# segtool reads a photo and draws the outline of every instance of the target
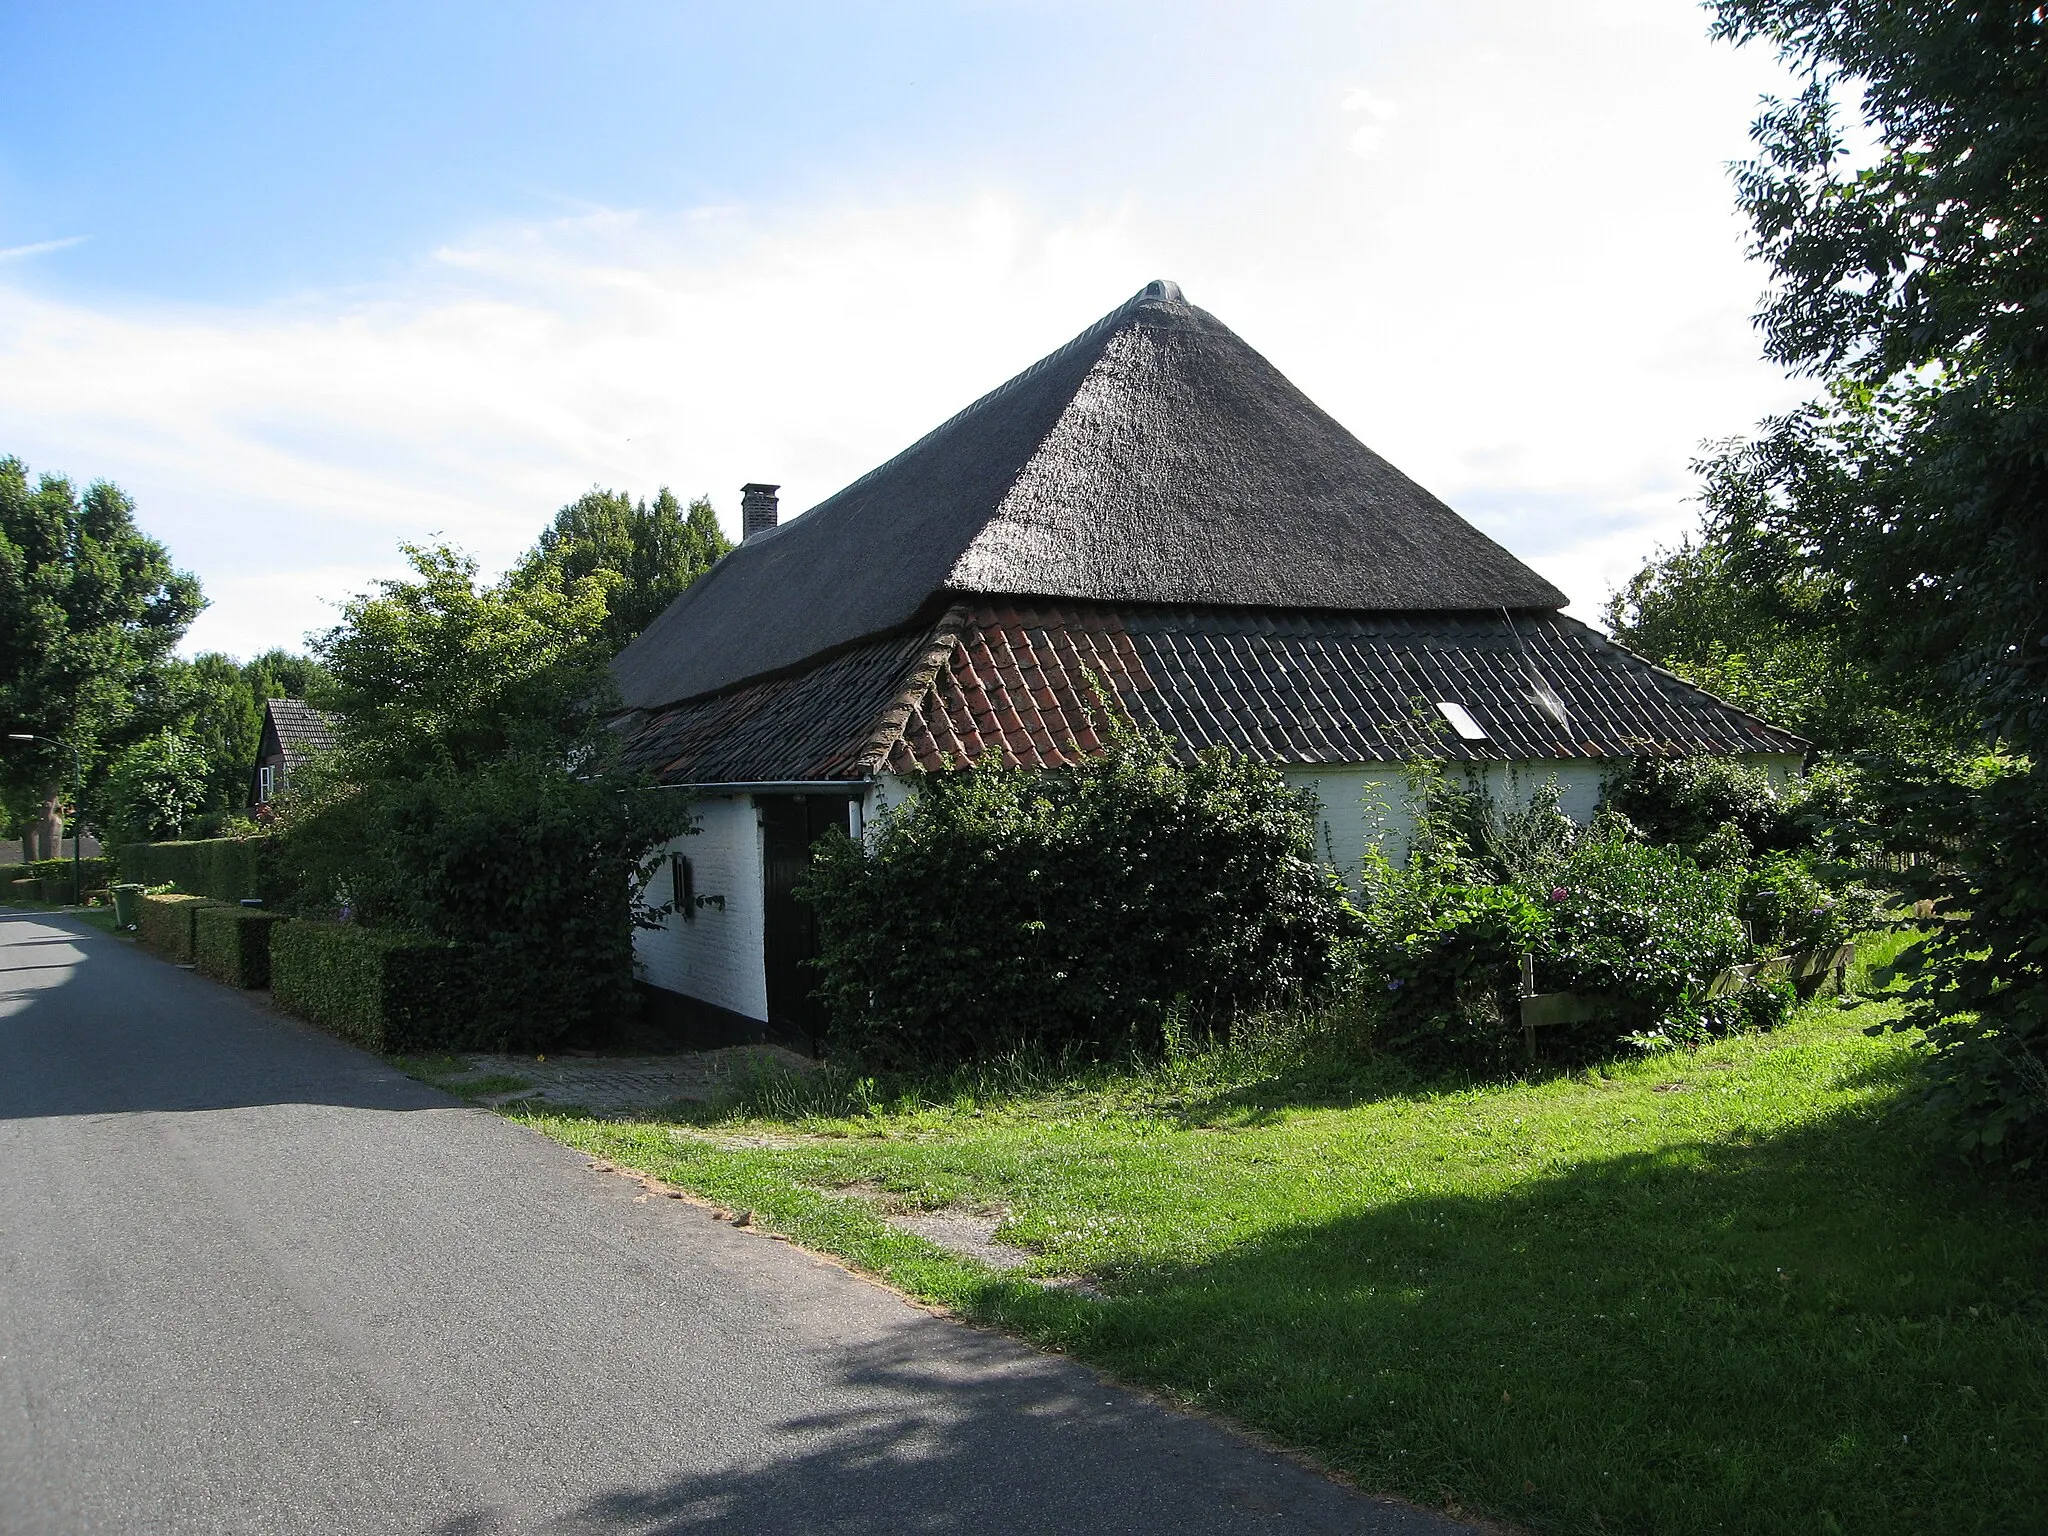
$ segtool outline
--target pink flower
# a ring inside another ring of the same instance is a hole
[[[1561,886],[1552,888],[1549,894],[1549,899],[1554,903],[1561,902],[1568,898],[1569,893],[1567,889]]]

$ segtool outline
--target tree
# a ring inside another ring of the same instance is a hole
[[[326,683],[326,670],[312,657],[288,652],[280,648],[273,648],[244,665],[243,673],[249,682],[260,714],[262,705],[273,698],[309,699]]]
[[[172,731],[164,731],[132,744],[114,758],[104,794],[108,808],[104,830],[116,844],[181,836],[188,821],[204,807],[209,792],[213,763],[203,744]]]
[[[181,713],[185,732],[204,759],[205,777],[201,809],[216,812],[240,808],[246,801],[260,738],[262,709],[245,669],[226,655],[209,651],[178,667],[177,690],[185,702]]]
[[[207,763],[202,809],[211,814],[236,811],[247,805],[260,743],[266,701],[278,697],[302,698],[324,681],[324,670],[313,659],[274,649],[245,664],[218,652],[203,653],[188,662],[175,659],[166,662],[162,685],[165,701],[154,713],[171,717],[179,731],[195,743]]]
[[[476,959],[475,984],[492,1034],[447,1045],[546,1045],[569,1033],[598,1034],[630,1010],[634,896],[651,850],[686,829],[688,810],[681,795],[632,795],[634,781],[614,767],[614,739],[602,726],[610,702],[605,578],[597,573],[566,581],[553,569],[480,586],[475,561],[453,548],[406,547],[413,574],[349,601],[341,623],[314,644],[327,676],[319,697],[335,717],[339,749],[295,783],[281,818],[281,864],[303,907],[332,909],[342,891],[357,917],[368,924],[455,942]]]
[[[1941,851],[1945,866],[1927,884],[1957,914],[1921,953],[1912,1023],[1928,1026],[1965,1147],[2023,1165],[2048,1150],[2048,888],[2034,871],[2048,804],[2048,290],[2048,12],[2032,1],[1961,5],[1945,0],[1713,0],[1717,37],[1771,45],[1806,81],[1796,100],[1770,103],[1753,129],[1761,155],[1738,172],[1738,193],[1775,280],[1759,319],[1770,358],[1823,381],[1821,395],[1710,460],[1710,540],[1763,555],[1766,576],[1835,592],[1832,643],[1923,716],[1989,748],[2010,747],[1995,773],[1892,771],[1869,781],[1893,806],[1886,824]],[[1873,148],[1859,155],[1842,125],[1847,100]]]
[[[591,577],[604,581],[608,606],[602,641],[614,655],[666,609],[675,598],[732,547],[720,531],[710,501],[700,496],[685,509],[665,486],[651,503],[631,501],[625,493],[595,488],[560,510],[551,526],[514,570],[514,585],[572,584]]]
[[[1762,156],[1738,172],[1738,193],[1776,280],[1759,319],[1770,358],[1826,381],[1824,396],[1718,456],[1714,466],[1746,499],[1746,514],[1784,557],[1857,595],[1845,611],[1859,645],[1892,683],[1967,728],[1988,727],[2035,751],[2048,736],[2048,426],[2048,105],[2048,14],[2031,2],[1960,7],[1940,0],[1716,0],[1715,35],[1738,42],[1767,41],[1807,79],[1795,101],[1770,103],[1754,129]],[[1841,124],[1840,97],[1852,96],[1876,150],[1859,164]]]
[[[1858,608],[1864,599],[1841,574],[1818,565],[1759,520],[1745,458],[1749,445],[1729,444],[1695,466],[1705,479],[1700,532],[1656,555],[1607,601],[1603,620],[1615,639],[1709,691],[1835,752],[1854,752],[1882,746],[1920,758],[1941,751],[1956,735],[1909,694],[1903,696],[1869,653]]]
[[[385,581],[344,605],[342,622],[314,642],[315,655],[328,674],[320,697],[336,717],[337,733],[358,777],[403,777],[439,767],[462,770],[518,752],[565,754],[588,745],[610,688],[607,598],[614,585],[602,571],[572,577],[549,565],[494,585],[479,586],[477,561],[452,547],[403,545],[413,579]]]
[[[136,528],[133,501],[111,484],[95,481],[80,498],[68,480],[45,473],[32,488],[25,464],[13,457],[0,459],[0,720],[7,730],[75,742],[93,778],[112,751],[166,724],[165,663],[204,602],[196,578],[175,570],[163,546]],[[41,742],[0,752],[0,785],[18,812],[36,807],[31,825],[44,856],[54,856],[71,764],[67,750]]]

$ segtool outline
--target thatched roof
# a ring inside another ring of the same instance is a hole
[[[1079,336],[804,515],[747,540],[685,593],[618,658],[614,670],[627,705],[649,709],[789,669],[838,648],[934,618],[963,593],[1118,602],[1386,612],[1562,608],[1565,596],[1356,439],[1213,316],[1187,303],[1172,283],[1154,283]]]
[[[1808,744],[1653,666],[1564,614],[1436,613],[1374,614],[968,599],[932,623],[843,649],[813,666],[636,716],[627,728],[627,760],[659,782],[674,784],[849,780],[971,764],[994,752],[1008,765],[1067,767],[1097,748],[1105,709],[1163,729],[1188,753],[1223,744],[1279,765],[1399,763],[1416,759],[1533,761],[1703,754],[1799,756]],[[1485,742],[1467,742],[1445,728],[1436,703],[1461,705],[1486,733]],[[1562,720],[1533,698],[1539,682],[1553,690]]]

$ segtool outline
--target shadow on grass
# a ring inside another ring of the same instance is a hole
[[[1324,1224],[1284,1228],[1211,1262],[1128,1269],[1075,1347],[1116,1371],[1183,1390],[1355,1474],[1362,1484],[1436,1502],[1449,1496],[1547,1531],[2012,1531],[2035,1528],[2048,1501],[2048,1374],[2048,1209],[2039,1190],[1982,1184],[1932,1168],[1878,1112],[1858,1111],[1787,1134],[1688,1144],[1594,1163],[1490,1197],[1424,1196]],[[1060,1328],[1026,1301],[997,1308],[1041,1338]]]

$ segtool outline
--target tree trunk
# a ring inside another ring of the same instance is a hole
[[[38,850],[34,857],[41,859],[53,859],[61,856],[61,842],[63,826],[58,790],[54,787],[47,791],[42,816],[31,828]]]

